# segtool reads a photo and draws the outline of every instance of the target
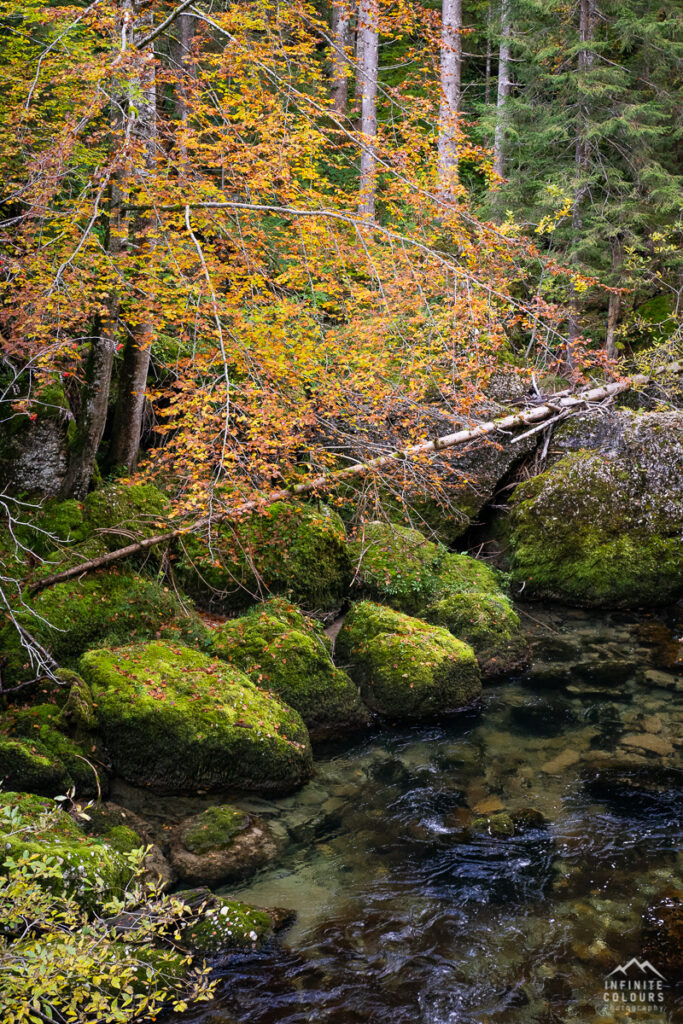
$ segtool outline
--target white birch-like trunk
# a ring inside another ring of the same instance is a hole
[[[369,219],[374,219],[375,213],[376,185],[376,163],[375,142],[377,134],[378,48],[379,44],[378,25],[378,7],[377,0],[360,0],[358,29],[362,53],[362,66],[359,70],[362,76],[361,130],[362,142],[360,161],[360,181],[359,214]]]
[[[439,189],[442,195],[452,199],[458,169],[457,116],[461,104],[462,56],[462,0],[443,0],[442,9],[441,57],[440,64],[440,85],[441,89],[439,119],[438,154],[438,175]]]
[[[497,99],[497,111],[494,141],[494,156],[493,169],[499,175],[504,178],[505,162],[504,145],[506,104],[510,89],[510,57],[511,53],[510,40],[510,0],[502,0],[500,20],[500,37],[498,68]]]

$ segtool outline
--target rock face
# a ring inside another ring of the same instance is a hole
[[[454,638],[447,630],[432,626],[391,609],[368,602],[361,602],[351,609],[338,636],[336,648],[339,658],[348,662],[351,675],[359,685],[365,702],[375,711],[394,720],[409,720],[454,712],[463,708],[478,696],[481,690],[480,674],[474,653],[468,645]]]
[[[327,739],[369,725],[369,714],[359,697],[356,686],[345,672],[335,667],[331,659],[330,642],[319,625],[306,618],[295,608],[282,599],[272,599],[240,618],[231,620],[215,629],[213,635],[213,649],[215,654],[246,673],[257,685],[274,693],[300,714],[313,740]]]
[[[343,524],[337,513],[324,506],[311,506],[276,502],[260,515],[252,515],[237,523],[224,522],[217,526],[210,545],[200,536],[187,537],[184,554],[177,568],[185,589],[205,605],[229,611],[244,608],[269,592],[285,594],[308,611],[338,609],[345,596],[350,578],[350,567]]]
[[[59,492],[67,469],[69,436],[73,421],[64,393],[59,386],[51,385],[43,388],[25,412],[11,416],[0,427],[0,489],[14,493],[23,492],[38,497],[51,497]]]
[[[189,884],[213,886],[245,878],[274,858],[278,851],[278,845],[264,821],[229,806],[225,805],[210,808],[182,823],[171,835],[170,861],[174,870],[181,881]]]
[[[448,630],[475,650],[483,678],[490,678],[522,667],[529,657],[519,618],[500,585],[498,574],[487,565],[465,555],[448,552],[443,546],[430,541],[418,531],[377,522],[366,524],[362,535],[351,544],[352,553],[358,562],[357,585],[364,595]]]
[[[562,456],[549,470],[516,487],[509,521],[512,580],[524,588],[524,597],[556,599],[580,605],[627,607],[663,604],[676,599],[683,591],[683,413],[639,413],[623,410],[605,416],[579,417],[558,430],[552,449]]]
[[[81,672],[91,687],[96,704],[99,729],[115,769],[125,780],[167,792],[238,788],[248,790],[283,792],[292,790],[310,777],[312,766],[309,736],[298,713],[262,691],[240,671],[188,648],[157,643],[88,651],[81,659]]]

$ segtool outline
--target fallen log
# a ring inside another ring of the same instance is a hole
[[[604,401],[632,388],[646,385],[665,373],[682,373],[683,364],[676,362],[654,370],[649,375],[641,374],[574,394],[561,393],[542,404],[529,409],[407,447],[403,449],[317,477],[289,488],[283,488],[211,516],[203,516],[193,522],[130,544],[33,583],[29,590],[34,592],[108,566],[122,559],[142,553],[153,547],[200,531],[206,526],[231,519],[238,519],[250,513],[264,509],[278,501],[333,490],[341,483],[350,479],[361,478],[399,461],[439,452],[497,432],[556,419],[561,413],[585,411],[593,404]]]

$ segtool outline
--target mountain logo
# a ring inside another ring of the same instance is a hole
[[[665,981],[664,977],[648,960],[640,961],[634,957],[624,965],[619,965],[605,977],[610,978],[618,975],[626,979],[637,980],[649,977],[655,977]]]

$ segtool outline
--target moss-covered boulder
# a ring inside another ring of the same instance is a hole
[[[278,843],[263,820],[227,805],[213,806],[181,823],[170,836],[170,862],[180,881],[188,884],[215,886],[225,882],[246,878],[275,857],[279,849]]]
[[[442,545],[433,543],[417,531],[378,522],[366,524],[361,535],[351,544],[351,550],[359,561],[358,586],[364,594],[392,607],[449,630],[455,637],[468,643],[475,651],[484,676],[488,678],[503,674],[523,665],[527,657],[526,645],[518,617],[500,585],[499,574],[489,566],[466,555],[448,552]]]
[[[500,586],[496,572],[488,566],[466,555],[451,553],[442,545],[431,542],[419,531],[386,523],[374,522],[365,524],[361,532],[349,545],[357,569],[355,584],[363,596],[383,603],[409,614],[419,615],[431,602],[455,593],[474,591],[482,593],[501,594]]]
[[[80,655],[89,648],[96,646],[114,646],[131,641],[162,637],[187,643],[204,650],[210,646],[209,633],[189,601],[183,603],[169,587],[130,570],[109,569],[47,588],[28,600],[16,618],[60,665],[76,666]],[[13,626],[8,624],[0,630],[0,647],[6,659],[3,671],[4,682],[11,683],[31,677],[36,673]]]
[[[371,709],[393,720],[409,720],[456,712],[472,702],[481,692],[480,672],[472,648],[455,638],[446,630],[405,615],[392,609],[369,602],[362,602],[353,606],[346,618],[337,639],[337,653],[340,660],[347,661],[352,678],[359,684],[363,698]]]
[[[313,740],[321,740],[367,726],[370,714],[358,695],[357,687],[346,673],[333,664],[330,651],[330,643],[319,624],[307,619],[292,605],[280,598],[268,600],[242,617],[227,622],[214,630],[213,650],[220,657],[246,673],[257,685],[274,693],[301,714]]]
[[[674,601],[683,591],[683,413],[639,414],[623,410],[598,423],[594,417],[580,424],[578,420],[558,432],[557,448],[569,452],[545,472],[518,486],[513,495],[510,524],[511,575],[526,597],[556,599],[580,605],[625,607],[656,605]]]
[[[350,580],[350,565],[343,524],[338,515],[326,506],[313,506],[276,502],[261,514],[250,516],[238,522],[226,521],[214,527],[210,544],[206,538],[194,535],[184,540],[184,553],[178,562],[178,573],[186,590],[206,606],[232,610],[244,608],[270,592],[284,594],[309,611],[334,609],[343,602]]]
[[[48,859],[59,867],[58,871],[45,870],[41,883],[58,892],[67,891],[86,907],[91,908],[100,905],[113,896],[120,895],[133,876],[133,869],[125,856],[106,843],[87,836],[71,817],[60,809],[56,803],[38,796],[14,792],[0,793],[0,872],[12,870],[13,863],[22,858],[34,857],[43,863]]]
[[[483,678],[493,678],[522,668],[529,661],[529,649],[522,632],[520,619],[508,598],[501,593],[495,595],[475,591],[452,594],[434,602],[425,609],[422,616],[429,622],[447,629],[457,638],[469,644],[476,654]]]
[[[113,550],[122,546],[134,539],[138,540],[156,535],[167,529],[172,510],[170,501],[160,490],[150,483],[131,483],[123,481],[97,489],[89,494],[83,504],[84,523],[88,534],[100,537],[109,549]]]
[[[87,738],[83,731],[71,727],[66,709],[50,703],[5,710],[0,721],[0,779],[4,785],[13,789],[49,796],[64,794],[73,786],[80,797],[92,796],[108,788],[108,776],[106,768],[101,761],[102,754],[96,743]]]
[[[243,903],[218,897],[212,897],[207,893],[208,898],[197,918],[182,934],[183,944],[195,954],[211,958],[239,950],[251,951],[260,948],[274,933],[274,922],[271,916],[264,910],[251,907]]]
[[[298,713],[262,690],[238,669],[186,647],[158,642],[89,651],[80,660],[81,673],[91,687],[97,708],[99,727],[115,770],[127,780],[166,792],[183,791],[238,789],[283,792],[296,788],[310,776],[312,767],[309,735]]]

